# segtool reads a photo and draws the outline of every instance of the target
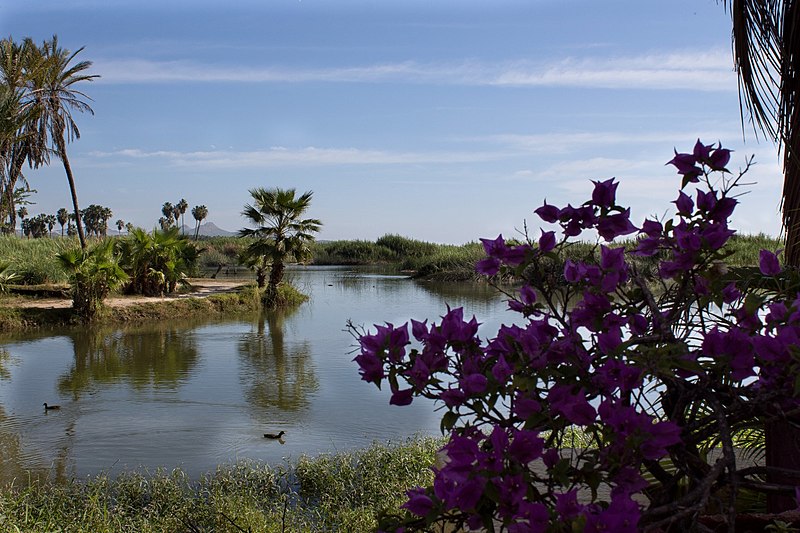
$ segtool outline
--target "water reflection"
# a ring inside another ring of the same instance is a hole
[[[238,343],[238,351],[242,361],[240,378],[245,392],[245,398],[257,413],[263,413],[264,409],[278,409],[282,411],[296,411],[307,410],[310,404],[309,394],[318,389],[319,385],[311,358],[311,344],[306,340],[287,340],[285,334],[285,323],[287,318],[296,312],[296,309],[261,313],[253,331],[243,334]]]
[[[58,389],[62,394],[70,393],[74,399],[94,384],[104,384],[126,382],[136,389],[155,388],[175,388],[192,370],[198,359],[197,339],[191,330],[168,325],[157,327],[118,330],[103,328],[93,328],[72,331],[69,335],[74,351],[74,364],[58,381]]]

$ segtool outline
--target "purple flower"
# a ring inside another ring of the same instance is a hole
[[[646,234],[652,238],[656,238],[660,237],[663,231],[663,227],[660,222],[647,219],[642,224],[641,232]]]
[[[576,517],[583,511],[584,506],[579,504],[577,498],[577,488],[562,494],[556,493],[556,504],[555,508],[558,514],[563,518],[568,520]]]
[[[722,293],[724,303],[730,304],[739,299],[742,295],[740,291],[737,288],[734,282],[731,282],[723,288]]]
[[[766,276],[774,276],[780,273],[782,269],[781,268],[777,256],[773,253],[767,250],[761,250],[759,256],[759,268],[762,274]]]
[[[514,400],[513,411],[514,414],[524,420],[526,420],[535,414],[541,412],[541,406],[539,402],[534,399],[523,396],[521,392],[518,392]]]
[[[592,203],[599,207],[609,208],[615,206],[615,194],[619,183],[614,183],[614,178],[602,182],[598,181],[592,181],[595,185],[592,195]]]
[[[581,275],[578,264],[571,260],[572,259],[567,259],[565,263],[564,270],[564,277],[567,282],[571,283],[575,283],[581,280]]]
[[[404,406],[412,403],[413,397],[413,389],[409,388],[410,389],[398,390],[394,391],[390,399],[390,405]]]
[[[420,487],[407,491],[408,501],[401,506],[417,516],[425,516],[433,509],[433,501],[425,492],[423,488]]]
[[[559,215],[559,210],[556,206],[548,204],[545,200],[545,204],[538,208],[534,212],[544,221],[550,223],[554,223],[558,221]]]
[[[378,385],[385,376],[383,369],[383,362],[375,353],[363,351],[353,359],[359,366],[359,372],[362,380]]]
[[[557,413],[562,415],[570,422],[577,425],[588,425],[595,421],[596,414],[594,409],[587,401],[584,389],[582,387],[577,393],[573,393],[569,385],[555,385],[549,390],[548,399],[552,409]]]
[[[597,225],[597,231],[600,236],[607,241],[611,241],[615,238],[622,235],[626,235],[637,231],[637,229],[630,221],[630,210],[629,208],[621,213],[606,216],[600,219]]]
[[[428,335],[427,318],[425,321],[421,322],[411,319],[412,330],[412,334],[416,340],[421,342],[427,339]]]
[[[724,171],[730,159],[731,150],[719,147],[719,148],[713,150],[708,159],[709,166],[714,170],[719,171]]]
[[[696,166],[697,161],[695,156],[692,154],[680,154],[675,151],[675,157],[666,164],[673,164],[677,169],[678,173],[684,175],[683,185],[690,182],[699,182],[698,177],[702,174],[702,170]]]
[[[556,242],[555,236],[555,232],[551,231],[546,232],[542,229],[542,233],[538,242],[539,249],[541,253],[546,253],[551,251],[554,249]]]
[[[518,461],[523,464],[527,464],[541,456],[544,445],[544,440],[538,436],[538,432],[526,430],[514,430],[512,442],[508,447],[508,451],[509,455]]]
[[[497,361],[493,367],[491,371],[493,376],[498,383],[505,383],[515,370],[511,367],[508,363],[503,355],[500,355]]]
[[[497,274],[501,265],[501,263],[499,259],[492,257],[488,257],[477,262],[475,267],[476,273],[487,276],[493,276]]]
[[[528,285],[524,285],[520,290],[520,298],[522,302],[526,305],[531,305],[536,302],[537,298],[536,292],[532,287]]]
[[[708,226],[701,231],[701,236],[707,247],[713,250],[718,250],[735,234],[735,230],[731,230],[723,223],[716,223]]]
[[[636,248],[633,253],[636,255],[641,256],[647,257],[657,254],[661,242],[659,238],[648,237],[639,240]]]
[[[493,240],[481,238],[480,240],[484,248],[486,254],[490,257],[501,257],[504,253],[506,249],[505,242],[501,234],[495,239]]]
[[[482,374],[475,373],[464,377],[459,381],[459,385],[466,395],[471,396],[481,394],[486,390],[488,382],[487,378]]]
[[[693,157],[697,160],[701,161],[709,158],[713,144],[709,145],[705,145],[698,139],[693,149]]]
[[[711,211],[709,218],[714,222],[722,223],[726,223],[732,214],[738,202],[736,199],[728,197],[724,197],[719,200]]]
[[[609,248],[601,244],[600,267],[607,271],[617,271],[626,269],[624,254],[625,250],[624,247],[613,248]]]
[[[694,203],[690,196],[689,196],[682,191],[680,191],[677,199],[672,203],[675,203],[679,214],[686,216],[691,215],[694,209]]]

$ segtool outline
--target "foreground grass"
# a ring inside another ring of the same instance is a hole
[[[0,491],[0,530],[7,531],[44,532],[54,531],[103,532],[135,531],[140,532],[186,531],[201,532],[301,532],[324,531],[357,532],[376,530],[376,515],[384,510],[396,511],[405,500],[405,491],[412,487],[432,483],[431,465],[442,440],[430,438],[417,438],[401,444],[376,444],[359,451],[320,456],[315,458],[301,457],[296,464],[278,467],[255,463],[241,463],[223,467],[195,482],[180,470],[149,475],[131,473],[112,479],[104,475],[59,485],[46,482],[12,486]]]

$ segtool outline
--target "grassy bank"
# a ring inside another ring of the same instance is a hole
[[[36,482],[7,487],[0,491],[0,530],[5,531],[46,532],[53,531],[115,532],[124,531],[151,532],[175,531],[256,532],[290,532],[323,531],[362,532],[376,529],[376,514],[386,509],[396,511],[405,500],[404,493],[410,487],[428,484],[433,480],[430,468],[442,441],[430,438],[417,438],[401,444],[375,445],[359,451],[301,458],[294,464],[282,466],[247,463],[221,467],[199,480],[192,480],[180,470],[147,475],[131,473],[112,479],[103,475],[62,485]]]
[[[167,300],[152,299],[146,302],[111,308],[105,307],[95,321],[99,325],[127,324],[150,321],[177,320],[201,316],[206,317],[229,317],[233,315],[261,310],[260,295],[255,285],[247,285],[233,292],[213,295],[201,298],[186,298]],[[0,332],[19,331],[73,325],[74,317],[71,308],[43,308],[15,306],[15,302],[23,302],[26,298],[17,296],[6,296],[0,308]],[[293,289],[287,297],[297,304],[297,291]]]

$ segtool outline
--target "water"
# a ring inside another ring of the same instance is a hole
[[[310,301],[291,313],[263,314],[236,320],[176,322],[122,329],[96,328],[3,337],[0,347],[0,481],[26,477],[28,471],[60,479],[78,478],[103,472],[113,476],[128,469],[149,470],[180,467],[196,478],[220,464],[249,459],[276,464],[299,457],[366,446],[375,441],[402,440],[414,434],[439,435],[439,417],[432,402],[419,401],[402,408],[388,405],[389,393],[360,380],[354,358],[355,341],[345,330],[346,320],[365,326],[383,322],[403,323],[408,319],[439,319],[448,305],[465,308],[466,316],[477,315],[484,335],[493,334],[501,320],[509,318],[504,301],[491,287],[469,284],[434,284],[353,268],[323,267],[290,270],[292,281],[311,297]],[[286,431],[283,442],[265,439],[262,433]],[[58,411],[44,411],[42,402],[61,405]]]

